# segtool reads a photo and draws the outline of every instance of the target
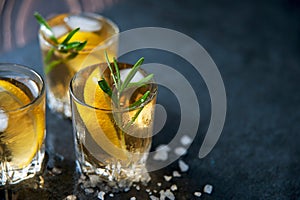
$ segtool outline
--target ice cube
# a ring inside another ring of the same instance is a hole
[[[68,31],[67,27],[63,25],[59,25],[57,26],[53,26],[52,29],[53,32],[55,37],[58,38],[66,34]]]
[[[9,119],[6,113],[4,113],[4,112],[1,108],[0,111],[0,132],[3,132],[7,129],[8,125],[8,119]]]
[[[120,71],[120,77],[122,82],[126,81],[125,80],[125,79],[129,73],[131,69],[123,69],[121,70]],[[139,71],[137,71],[137,72],[133,78],[132,77],[131,82],[137,82],[143,78],[144,78],[144,75]]]
[[[79,27],[81,32],[93,32],[98,31],[102,29],[102,22],[89,16],[76,15],[72,15],[70,16],[65,18],[65,22],[72,30],[77,28]]]

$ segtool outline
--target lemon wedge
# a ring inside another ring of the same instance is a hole
[[[109,110],[111,109],[111,104],[110,99],[99,87],[97,82],[101,76],[99,68],[96,68],[90,75],[86,81],[84,88],[84,97],[85,103],[93,107],[97,108],[101,108],[103,110],[97,109],[93,109],[77,104],[77,108],[84,123],[92,137],[95,142],[107,153],[111,156],[117,159],[122,160],[127,159],[126,150],[122,148],[121,140],[119,139],[116,125],[115,125],[113,116]]]
[[[22,168],[28,165],[31,161],[35,155],[38,147],[37,135],[37,131],[35,127],[35,120],[38,120],[37,115],[33,114],[36,112],[31,113],[25,108],[21,110],[15,110],[26,105],[31,102],[30,98],[18,87],[12,83],[6,80],[0,80],[0,105],[1,109],[7,116],[8,124],[5,130],[1,134],[1,143],[2,143],[0,151],[2,159],[4,156],[6,160],[12,167],[17,168]],[[39,128],[40,129],[44,128],[41,122]],[[6,113],[4,112],[9,110],[12,112]]]

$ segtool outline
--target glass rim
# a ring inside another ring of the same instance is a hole
[[[81,50],[77,53],[81,54],[93,52],[95,48],[96,49],[98,50],[105,49],[109,46],[110,46],[112,42],[118,39],[118,36],[120,32],[119,28],[116,23],[115,23],[110,19],[99,14],[90,12],[82,12],[78,13],[60,13],[55,15],[51,17],[46,19],[47,22],[55,17],[59,16],[60,15],[68,15],[66,16],[75,15],[77,14],[91,16],[95,18],[101,19],[105,19],[112,27],[115,31],[115,33],[111,36],[107,38],[98,44],[91,48]],[[39,37],[42,37],[43,39],[43,43],[48,47],[55,48],[57,51],[59,47],[48,42],[47,37],[42,34],[41,25],[39,27],[39,32],[38,30]]]
[[[81,99],[76,96],[73,91],[74,89],[72,84],[77,77],[78,77],[79,73],[81,73],[85,70],[87,70],[91,68],[96,68],[97,66],[106,65],[108,64],[106,63],[99,63],[97,64],[91,65],[82,69],[77,72],[76,73],[72,78],[69,85],[69,91],[71,98],[73,98],[76,102],[85,107],[86,107],[100,111],[110,113],[114,112],[117,113],[127,112],[137,110],[142,107],[146,105],[154,99],[157,95],[158,86],[157,85],[153,77],[151,80],[151,85],[153,85],[151,88],[149,97],[141,105],[137,106],[131,108],[127,107],[119,109],[111,109],[96,107],[86,103]],[[118,64],[125,65],[134,66],[131,64],[121,62],[117,62]],[[145,70],[140,68],[139,71],[141,71],[145,74],[147,75],[148,74]]]
[[[26,75],[27,76],[37,84],[42,86],[40,87],[38,91],[39,91],[37,96],[33,98],[33,100],[29,102],[29,103],[15,109],[9,109],[4,111],[0,110],[0,113],[7,113],[18,112],[26,109],[34,105],[41,99],[45,92],[45,83],[41,75],[37,72],[31,68],[28,67],[24,65],[12,63],[0,63],[0,72],[5,72],[3,71],[10,72],[16,72],[21,74],[22,73]],[[16,68],[25,71],[23,72],[22,72],[14,70]],[[30,77],[33,76],[37,78],[37,81],[34,80]],[[6,66],[9,67],[11,67],[4,70],[2,69]],[[25,74],[24,72],[27,72],[30,74]]]

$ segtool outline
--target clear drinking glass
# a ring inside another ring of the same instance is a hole
[[[11,184],[17,183],[25,179],[32,177],[41,170],[45,149],[44,145],[45,131],[45,92],[44,83],[42,77],[34,71],[26,67],[14,64],[0,64],[0,185]]]
[[[63,51],[59,45],[53,44],[46,29],[44,29],[42,25],[39,31],[39,41],[43,59],[44,71],[46,76],[47,88],[47,97],[48,105],[51,110],[62,114],[67,117],[71,116],[69,93],[68,89],[70,80],[77,71],[86,66],[89,66],[98,63],[105,62],[104,51],[106,51],[110,59],[117,57],[118,41],[118,37],[112,37],[119,33],[118,27],[110,20],[102,16],[92,13],[81,13],[79,14],[63,14],[57,15],[48,20],[47,21],[59,43],[61,43],[71,31],[79,27],[80,29],[72,38],[69,42],[82,42],[87,41],[87,43],[83,49],[79,51],[77,55],[73,54],[73,51]]]
[[[83,69],[76,73],[72,79],[70,85],[70,90],[72,114],[77,161],[82,173],[86,175],[97,175],[100,179],[106,189],[116,190],[131,186],[133,182],[142,182],[146,183],[151,179],[146,168],[146,162],[149,152],[151,146],[155,106],[157,93],[157,86],[152,80],[146,85],[126,91],[120,97],[120,108],[114,107],[110,99],[100,88],[97,83],[103,76],[112,88],[113,84],[111,75],[106,64],[98,64]],[[150,91],[150,94],[144,102],[144,103],[136,107],[127,107],[138,100],[146,91]],[[121,78],[132,65],[119,63]],[[137,81],[147,75],[144,70],[140,69],[132,80]]]

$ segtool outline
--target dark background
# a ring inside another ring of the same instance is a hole
[[[0,0],[0,62],[12,62],[26,65],[35,69],[42,74],[42,66],[37,37],[38,26],[32,15],[36,10],[46,17],[63,12],[91,11],[104,15],[117,23],[121,31],[139,27],[155,26],[169,28],[184,33],[199,42],[208,52],[218,67],[225,85],[227,96],[227,113],[226,122],[221,137],[212,152],[206,158],[198,159],[197,154],[208,126],[210,117],[210,102],[207,90],[201,76],[195,75],[192,67],[185,61],[169,53],[152,50],[144,50],[123,59],[133,62],[140,55],[145,55],[146,61],[166,64],[181,72],[190,82],[197,94],[201,111],[201,119],[197,136],[183,160],[189,164],[190,170],[179,178],[174,178],[169,182],[164,181],[163,175],[171,175],[173,170],[178,170],[177,162],[161,170],[151,173],[152,180],[148,188],[159,190],[169,188],[171,184],[177,184],[179,190],[173,193],[179,199],[300,199],[300,149],[299,145],[300,97],[299,87],[300,79],[300,2],[296,0],[279,0],[267,1],[253,0],[237,1],[231,0],[227,1],[167,0],[163,1],[139,0],[64,1],[56,0],[51,1],[17,0],[6,1]],[[43,175],[45,183],[43,188],[38,188],[38,178],[14,186],[8,190],[9,195],[17,199],[62,199],[71,194],[75,194],[82,199],[92,199],[76,187],[77,178],[75,170],[71,121],[63,119],[47,111],[47,132],[48,166]],[[168,114],[168,120],[162,132],[153,138],[153,151],[158,144],[168,142],[177,126],[180,115],[175,97],[165,88],[160,88],[158,102],[165,106]],[[139,191],[133,189],[129,192],[116,194],[114,199],[128,199],[134,195],[139,199],[148,199],[144,187]],[[212,194],[204,194],[198,198],[192,194],[196,191],[203,191],[204,184],[210,184],[214,186]],[[61,174],[51,175],[53,166],[62,170]],[[159,188],[156,182],[162,182],[163,186]],[[1,195],[5,195],[5,190],[1,189]]]

